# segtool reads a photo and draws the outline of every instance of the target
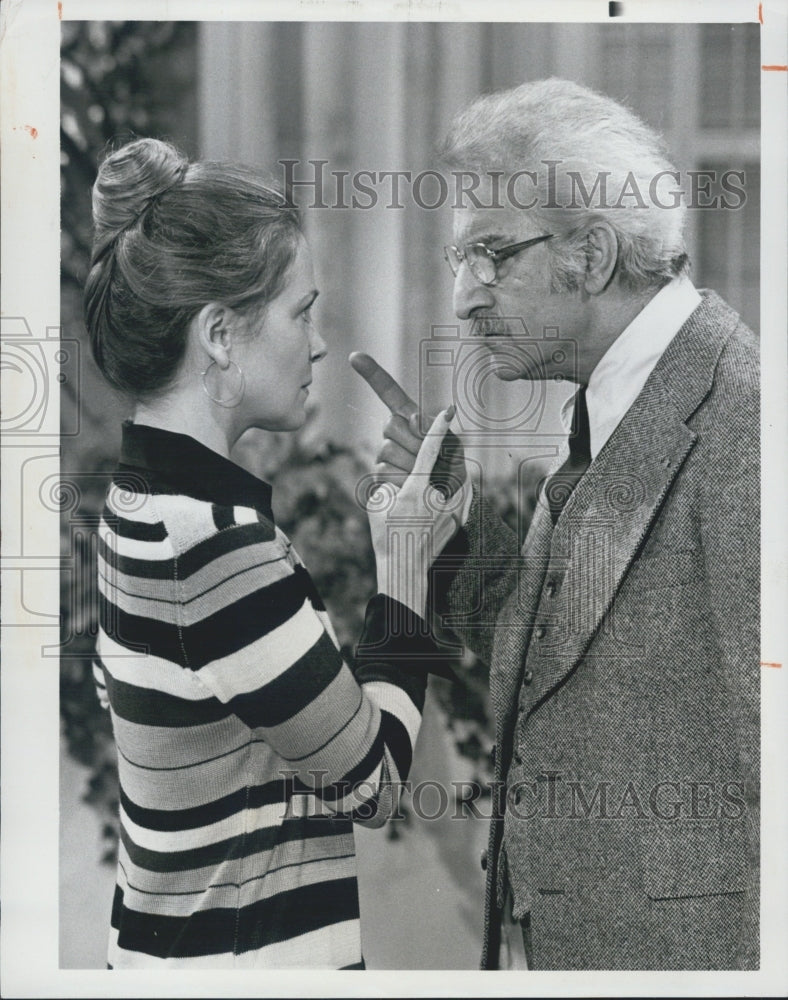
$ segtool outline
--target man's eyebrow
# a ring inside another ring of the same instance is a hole
[[[482,243],[486,245],[501,241],[508,239],[506,236],[492,232],[489,232],[471,236],[467,236],[462,240],[463,244]]]

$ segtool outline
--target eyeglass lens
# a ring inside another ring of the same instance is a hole
[[[489,284],[495,280],[496,274],[494,262],[482,244],[470,244],[460,249],[450,245],[445,248],[445,257],[455,277],[463,260],[467,262],[469,268],[478,281]]]
[[[492,283],[496,277],[496,269],[494,260],[489,255],[483,245],[479,244],[470,244],[465,247],[464,250],[469,267],[474,276],[482,283],[487,284]]]

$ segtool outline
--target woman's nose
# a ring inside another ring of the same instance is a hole
[[[317,331],[313,329],[310,335],[310,362],[314,364],[326,356],[327,352],[327,346],[325,342]]]

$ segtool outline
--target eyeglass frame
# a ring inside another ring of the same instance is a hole
[[[463,261],[467,261],[470,271],[478,281],[488,287],[494,286],[498,282],[497,265],[502,261],[507,259],[523,250],[552,238],[555,234],[546,234],[496,249],[491,248],[483,242],[468,243],[459,248],[454,245],[444,245],[444,256],[455,278],[459,271],[459,267]],[[469,247],[481,247],[493,263],[495,274],[491,281],[484,281],[475,273],[466,253]],[[450,251],[454,252],[458,261],[456,271]]]

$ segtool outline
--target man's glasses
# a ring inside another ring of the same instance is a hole
[[[530,247],[552,238],[553,234],[547,234],[497,249],[492,249],[482,242],[466,244],[462,249],[452,245],[444,246],[444,256],[454,276],[458,274],[461,263],[465,261],[475,278],[484,285],[495,285],[497,278],[497,267],[500,262]]]

